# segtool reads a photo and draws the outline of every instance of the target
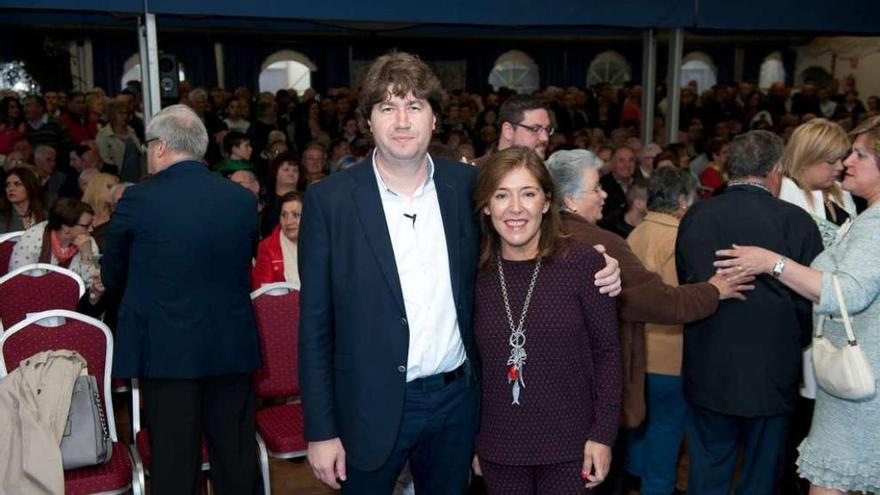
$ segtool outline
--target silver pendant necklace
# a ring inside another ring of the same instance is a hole
[[[508,368],[507,377],[508,383],[512,383],[512,404],[520,405],[519,400],[521,389],[525,387],[523,377],[523,371],[526,355],[524,347],[526,339],[523,327],[530,301],[541,265],[541,257],[537,259],[524,302],[518,325],[515,326],[510,306],[500,252],[497,256],[497,265],[503,300],[510,329],[509,345],[511,349],[507,364]]]

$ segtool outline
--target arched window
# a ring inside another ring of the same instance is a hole
[[[799,80],[801,86],[805,81],[810,80],[814,81],[819,86],[826,86],[831,82],[832,76],[826,69],[818,66],[811,66],[800,73]]]
[[[281,89],[294,89],[300,94],[311,86],[311,73],[318,69],[309,58],[302,54],[291,50],[283,50],[273,54],[266,59],[262,65],[259,77],[259,91],[275,92]]]
[[[141,81],[141,70],[139,54],[134,54],[125,61],[124,68],[124,72],[120,82],[120,87],[124,89],[129,81]],[[179,80],[181,81],[185,80],[185,69],[183,63],[178,59],[178,70]]]
[[[530,93],[539,89],[539,68],[530,56],[523,52],[517,50],[513,50],[503,54],[497,59],[489,76],[489,84],[497,91],[504,86],[519,93]]]
[[[696,81],[698,94],[704,92],[717,84],[717,69],[711,58],[707,54],[700,52],[693,52],[682,58],[681,77],[681,82],[682,86],[686,86],[692,81]]]
[[[599,83],[608,83],[616,87],[622,86],[627,82],[631,80],[631,69],[629,64],[625,58],[617,52],[613,51],[607,51],[601,53],[594,58],[587,71],[586,85],[589,87]]]
[[[23,61],[11,61],[13,62],[0,63],[0,90],[5,89],[11,89],[18,92],[36,93],[40,92],[39,86],[35,80],[28,74]]]
[[[786,75],[781,53],[776,51],[767,56],[761,64],[759,74],[759,88],[766,90],[773,84],[777,82],[784,82]]]

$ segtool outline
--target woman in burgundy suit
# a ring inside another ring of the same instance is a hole
[[[621,365],[615,300],[601,294],[593,282],[593,275],[605,265],[602,256],[591,247],[566,240],[561,234],[559,212],[551,205],[555,186],[542,160],[526,148],[510,148],[497,153],[481,168],[474,192],[483,235],[475,297],[474,323],[478,350],[482,358],[482,411],[474,464],[475,472],[484,474],[489,494],[576,494],[598,485],[608,473],[621,407]]]
[[[251,273],[252,290],[256,290],[264,284],[279,282],[288,282],[294,284],[298,290],[300,286],[297,264],[297,244],[299,233],[299,227],[303,201],[300,192],[289,192],[279,197],[280,209],[280,219],[270,236],[260,242],[255,264]]]

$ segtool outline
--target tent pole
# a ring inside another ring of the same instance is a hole
[[[141,65],[141,76],[143,92],[144,116],[144,123],[148,123],[152,116],[158,113],[161,109],[161,94],[159,85],[158,54],[155,14],[150,14],[145,11],[143,17],[139,17],[139,49]]]
[[[641,139],[645,147],[653,141],[655,102],[656,96],[656,75],[657,51],[656,35],[654,29],[645,29],[642,36],[643,46],[642,68]]]
[[[683,48],[684,33],[682,28],[675,28],[670,31],[667,79],[667,101],[666,130],[667,144],[678,142],[678,137],[681,85],[681,72]]]
[[[224,51],[224,47],[223,43],[219,42],[214,42],[214,49],[215,61],[217,73],[217,86],[222,89],[226,89],[225,82],[225,72]]]

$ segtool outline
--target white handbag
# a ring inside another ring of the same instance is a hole
[[[812,346],[813,360],[816,379],[819,387],[828,394],[847,400],[859,400],[871,398],[875,393],[875,376],[866,355],[859,345],[853,332],[851,321],[845,303],[840,283],[836,275],[832,275],[832,281],[847,337],[848,345],[838,349],[833,343],[823,336],[824,321],[829,317],[822,314],[818,320]]]

